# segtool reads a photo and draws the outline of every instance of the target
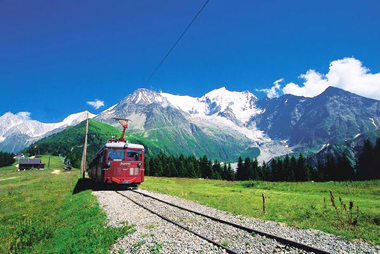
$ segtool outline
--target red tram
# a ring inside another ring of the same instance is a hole
[[[90,178],[94,180],[95,182],[111,184],[111,183],[128,185],[135,187],[144,181],[144,145],[128,143],[124,138],[125,131],[128,126],[128,119],[115,118],[123,127],[123,132],[121,138],[117,139],[110,139],[96,154],[89,164],[88,174]]]

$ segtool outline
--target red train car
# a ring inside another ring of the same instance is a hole
[[[144,145],[128,143],[124,138],[125,129],[127,128],[128,120],[116,118],[119,121],[126,121],[123,125],[124,130],[121,138],[109,140],[96,154],[89,164],[88,173],[89,177],[95,181],[95,182],[111,184],[112,183],[129,185],[135,187],[144,181]]]

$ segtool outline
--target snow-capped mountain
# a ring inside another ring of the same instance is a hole
[[[336,88],[329,88],[319,96],[312,98],[307,98],[290,95],[286,95],[273,99],[266,98],[258,100],[256,96],[248,91],[242,92],[236,92],[228,91],[225,87],[211,91],[200,98],[152,91],[145,89],[139,89],[126,97],[117,104],[99,114],[95,119],[117,126],[112,117],[129,117],[132,121],[130,132],[143,136],[160,145],[173,153],[183,153],[199,155],[206,154],[211,158],[228,159],[236,158],[240,154],[253,156],[259,150],[259,160],[268,160],[273,157],[293,152],[306,150],[317,152],[325,144],[352,138],[360,132],[372,131],[380,126],[380,102],[362,97]]]
[[[142,135],[152,141],[164,144],[178,145],[178,153],[188,153],[200,156],[206,154],[210,157],[229,160],[235,158],[245,151],[250,149],[256,153],[260,149],[260,159],[267,160],[271,157],[291,152],[284,142],[271,140],[266,134],[253,126],[247,127],[249,120],[263,111],[256,107],[257,97],[248,91],[242,92],[232,92],[223,87],[212,91],[199,98],[187,96],[175,95],[167,93],[159,93],[145,89],[139,89],[123,99],[117,104],[99,114],[95,119],[119,127],[112,117],[124,117],[132,120],[129,131],[135,134]]]
[[[245,126],[249,119],[262,111],[256,107],[257,97],[248,91],[240,92],[235,92],[229,91],[224,87],[214,90],[199,98],[187,96],[172,95],[167,93],[159,93],[162,97],[167,99],[167,101],[175,107],[194,116],[220,116],[228,119],[240,126]]]
[[[70,115],[61,122],[55,123],[43,123],[35,120],[31,120],[26,118],[19,114],[13,114],[10,112],[5,113],[4,115],[0,117],[0,150],[4,151],[13,152],[17,152],[25,147],[38,140],[44,137],[64,129],[68,126],[72,126],[77,124],[81,122],[86,119],[88,112],[90,119],[96,116],[87,111],[82,112]]]
[[[139,136],[145,140],[148,149],[150,144],[172,154],[178,154],[194,155],[200,157],[206,154],[209,158],[227,161],[236,160],[240,156],[258,157],[259,162],[268,160],[274,157],[294,152],[306,151],[310,153],[317,153],[330,144],[339,144],[354,139],[367,132],[376,133],[380,126],[380,101],[365,98],[345,91],[341,89],[329,87],[324,93],[312,98],[299,97],[287,94],[278,98],[270,99],[266,98],[258,100],[256,96],[248,91],[240,92],[229,91],[225,88],[216,89],[200,97],[193,97],[153,91],[146,89],[138,89],[111,107],[105,110],[96,116],[90,115],[96,120],[107,123],[119,128],[119,124],[112,118],[116,117],[132,119],[128,132]],[[59,123],[47,124],[32,120],[25,120],[25,117],[7,113],[0,118],[0,150],[11,151],[19,151],[27,145],[41,138],[64,129],[67,126],[74,125],[86,119],[86,112],[71,115]]]

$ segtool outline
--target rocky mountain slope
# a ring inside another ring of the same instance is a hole
[[[333,144],[353,139],[361,134],[377,130],[380,126],[380,101],[366,98],[357,95],[334,87],[329,87],[326,91],[315,97],[311,98],[299,97],[291,95],[285,95],[271,100],[267,99],[260,100],[256,105],[265,110],[262,114],[257,115],[251,119],[248,126],[252,125],[256,126],[273,138],[287,139],[290,146],[297,150],[303,150],[307,149],[317,151],[323,148],[329,144]]]

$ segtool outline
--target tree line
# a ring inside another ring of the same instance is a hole
[[[15,161],[14,156],[14,154],[5,152],[1,152],[0,150],[0,167],[8,166],[12,165]]]
[[[230,180],[249,180],[282,181],[296,182],[305,181],[332,181],[363,180],[380,179],[380,138],[378,138],[374,147],[369,140],[365,140],[363,149],[359,156],[357,162],[353,161],[345,154],[335,157],[328,155],[324,163],[321,162],[315,167],[308,163],[302,153],[297,156],[293,155],[275,159],[268,163],[259,164],[256,158],[252,159],[248,157],[243,160],[242,157],[239,157],[236,172],[231,168],[231,164],[224,164],[217,161],[212,162],[205,156],[199,159],[193,156],[185,156],[181,154],[178,157],[162,153],[147,160],[145,164],[146,171],[146,175],[156,176],[202,178]]]
[[[199,159],[192,155],[190,156],[185,156],[182,154],[178,156],[169,155],[165,153],[160,153],[160,154],[147,159],[145,162],[145,174],[152,176],[180,177],[199,178],[219,179],[230,180],[235,180],[235,174],[231,167],[231,164],[222,164],[216,160],[213,162],[208,159],[206,155]]]

